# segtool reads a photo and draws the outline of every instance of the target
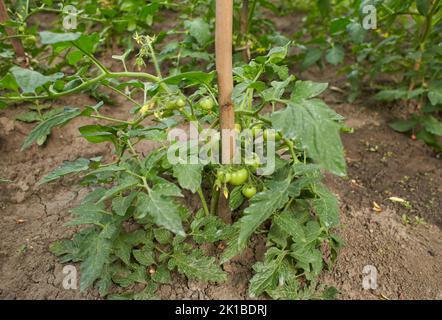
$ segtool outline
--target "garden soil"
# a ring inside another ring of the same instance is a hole
[[[332,87],[323,97],[334,109],[345,117],[347,126],[354,128],[354,133],[343,135],[349,177],[340,178],[327,175],[326,183],[340,199],[342,227],[337,231],[347,244],[340,252],[335,267],[322,275],[322,282],[336,287],[339,292],[338,299],[442,299],[442,159],[424,144],[394,132],[388,127],[388,123],[403,111],[403,105],[388,107],[371,103],[368,96],[349,105],[344,99],[345,81],[336,77],[335,71],[314,70],[304,74],[301,78],[331,83]],[[63,225],[70,220],[69,210],[79,204],[89,190],[79,185],[76,178],[68,177],[46,185],[36,186],[37,181],[64,161],[99,156],[109,161],[113,149],[107,144],[93,145],[84,140],[77,131],[79,126],[95,122],[91,120],[77,119],[63,127],[55,129],[43,147],[33,146],[25,151],[20,151],[20,146],[34,125],[12,120],[27,108],[23,105],[0,111],[0,177],[8,179],[10,183],[0,184],[0,299],[100,299],[95,290],[84,291],[63,289],[63,266],[47,249],[54,240],[71,237],[77,229]],[[161,285],[158,296],[165,299],[248,299],[247,290],[248,282],[253,275],[252,265],[263,258],[265,243],[261,237],[253,237],[250,248],[222,268],[228,273],[228,281],[220,284],[189,281],[174,274],[172,285]],[[56,101],[53,106],[83,107],[97,103],[86,95],[76,95]],[[116,105],[104,107],[103,112],[111,116],[125,118],[130,107],[115,96]],[[368,265],[377,269],[377,289],[363,289],[364,269]],[[148,153],[155,145],[144,144],[142,152]],[[214,254],[220,254],[220,248],[204,248]],[[391,197],[403,199],[406,203],[390,201]]]

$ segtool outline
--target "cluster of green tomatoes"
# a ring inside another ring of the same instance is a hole
[[[225,185],[229,184],[233,186],[243,186],[241,191],[244,196],[248,199],[252,198],[257,192],[257,188],[253,184],[247,183],[249,180],[249,171],[245,168],[241,168],[236,170],[234,169],[230,169],[226,170],[222,169],[218,170],[217,175],[217,179],[220,183]]]

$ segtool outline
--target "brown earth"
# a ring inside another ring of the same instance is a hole
[[[366,98],[351,104],[345,103],[345,96],[335,90],[329,90],[323,98],[337,111],[346,117],[347,126],[355,128],[355,133],[343,135],[348,165],[348,177],[344,179],[327,176],[326,183],[340,198],[342,226],[338,232],[347,244],[341,251],[334,269],[324,273],[321,280],[326,284],[335,286],[340,292],[339,299],[442,299],[442,163],[435,153],[421,142],[412,140],[389,129],[387,123],[400,114],[402,105],[391,108],[373,104]],[[22,106],[0,111],[0,176],[13,182],[0,184],[0,299],[96,299],[99,295],[93,290],[83,293],[73,290],[64,290],[62,286],[63,266],[48,250],[49,244],[56,240],[72,236],[75,229],[62,226],[70,219],[69,210],[80,202],[88,190],[78,185],[76,178],[66,178],[47,185],[37,186],[37,181],[64,161],[84,157],[102,156],[107,160],[112,148],[107,144],[92,145],[81,138],[77,128],[92,121],[77,119],[62,128],[55,129],[43,148],[35,146],[24,152],[19,151],[21,144],[33,126],[12,119],[26,108]],[[175,276],[172,285],[163,285],[159,291],[160,297],[166,299],[247,299],[247,284],[252,275],[252,266],[256,260],[262,259],[266,244],[255,236],[250,247],[238,258],[223,267],[230,275],[225,284],[205,284]],[[336,79],[336,72],[315,70],[304,74],[303,78],[331,83],[336,87],[345,89],[344,79]],[[363,290],[363,268],[368,265],[374,266],[378,272],[378,288],[374,290]],[[84,95],[77,95],[57,101],[53,106],[72,106],[81,107],[96,103]],[[129,107],[119,99],[117,105],[103,109],[108,115],[125,118]],[[277,25],[288,32],[293,24],[287,19],[281,19]],[[408,205],[390,201],[390,196],[405,199]],[[425,222],[417,224],[414,216],[422,217]],[[409,217],[410,223],[404,224],[403,216]],[[373,210],[375,206],[381,207],[381,212]],[[147,151],[153,146],[145,146]]]

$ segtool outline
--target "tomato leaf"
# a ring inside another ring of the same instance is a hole
[[[202,180],[202,171],[204,166],[200,164],[177,164],[173,166],[173,175],[178,181],[181,187],[185,189],[190,190],[193,194],[200,188]]]
[[[62,125],[73,119],[81,114],[81,110],[77,108],[68,108],[68,107],[63,110],[63,112],[56,115],[40,123],[33,129],[29,135],[25,140],[20,150],[25,150],[34,142],[41,138],[46,136],[50,134],[52,128],[56,126]]]
[[[43,75],[39,72],[14,66],[10,70],[16,81],[23,93],[33,93],[38,88],[49,82],[54,82],[58,79],[62,78],[64,75],[63,73],[59,72],[52,75],[48,76]]]
[[[215,262],[215,258],[206,256],[199,250],[192,250],[189,254],[181,251],[175,251],[169,261],[169,269],[176,267],[180,273],[182,273],[191,279],[198,279],[204,281],[215,281],[219,282],[224,281],[227,279],[226,273],[220,269]]]
[[[312,158],[315,162],[336,175],[343,176],[346,174],[346,167],[342,143],[340,137],[340,131],[341,125],[335,121],[338,115],[319,100],[305,100],[301,99],[289,103],[286,108],[275,112],[271,115],[271,120],[275,129],[282,132],[288,138],[300,141],[301,145],[307,152],[308,156]]]
[[[52,44],[77,40],[81,35],[81,33],[80,32],[72,33],[56,33],[48,31],[41,31],[43,32],[39,32],[41,43],[45,45],[48,44]]]
[[[90,159],[80,158],[72,162],[67,161],[63,162],[63,164],[53,171],[40,180],[37,184],[38,185],[44,184],[58,179],[66,175],[74,173],[78,173],[89,169]]]

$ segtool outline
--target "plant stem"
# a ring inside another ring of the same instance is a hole
[[[160,82],[160,79],[152,75],[147,73],[133,72],[103,72],[98,76],[88,80],[76,87],[66,91],[58,92],[51,91],[51,95],[24,96],[15,96],[9,97],[1,96],[0,100],[16,102],[36,100],[51,99],[57,98],[71,94],[76,93],[89,87],[105,79],[112,78],[134,78],[147,79],[157,83]]]
[[[122,91],[115,88],[110,85],[106,84],[103,83],[104,86],[110,89],[124,97],[128,100],[130,101],[139,107],[142,107],[142,105],[129,96],[127,95],[123,92]]]
[[[132,123],[130,122],[118,119],[105,116],[99,115],[90,115],[89,117],[97,119],[106,120],[108,121],[120,123],[129,125]]]
[[[151,58],[153,63],[158,77],[161,78],[162,78],[161,70],[154,50],[151,43],[149,41],[148,46],[151,54]]]
[[[241,110],[237,111],[237,114],[244,115],[248,116],[253,117],[267,124],[271,125],[273,123],[267,118],[262,116],[255,112],[251,111],[244,110]]]
[[[205,213],[207,217],[208,216],[210,215],[210,214],[207,204],[206,200],[202,191],[201,187],[199,188],[198,188],[197,192],[201,200],[202,205]]]
[[[139,157],[139,155],[134,148],[128,137],[127,142],[127,144],[129,147],[132,154],[136,157],[137,161],[141,168],[143,165]],[[143,182],[147,187],[147,184],[144,177],[143,178]],[[147,188],[148,190],[150,189],[148,188]]]
[[[212,191],[212,195],[210,207],[210,214],[212,215],[216,215],[218,207],[219,200],[220,194],[220,189],[216,190],[215,187],[214,187]]]

